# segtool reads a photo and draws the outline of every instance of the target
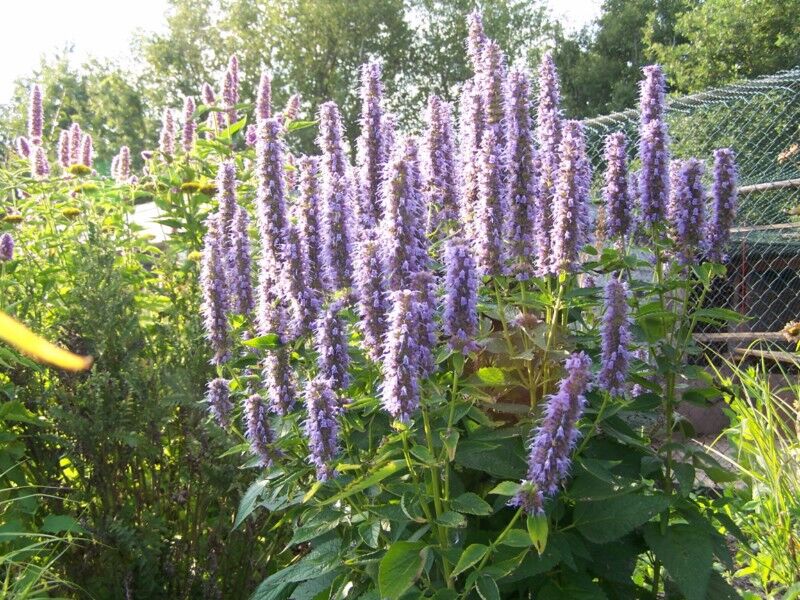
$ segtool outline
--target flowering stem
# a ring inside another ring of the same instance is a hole
[[[431,476],[431,486],[434,503],[434,508],[437,519],[444,513],[441,498],[440,480],[439,470],[436,464],[431,464],[429,468]],[[442,525],[437,522],[435,524],[442,552],[442,561],[447,587],[452,589],[454,586],[451,575],[451,570],[449,562],[444,553],[448,546],[446,530]],[[435,456],[434,451],[432,432],[427,408],[423,406],[422,410],[425,435],[428,448],[431,456]]]
[[[480,562],[476,568],[476,571],[480,571],[486,564],[497,546],[501,544],[505,537],[515,525],[523,513],[523,509],[519,508],[513,517],[506,526],[490,545],[482,560]],[[465,588],[460,597],[461,598],[466,598],[474,585],[474,581],[472,584]]]

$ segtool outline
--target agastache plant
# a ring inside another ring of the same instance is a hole
[[[167,156],[172,156],[175,152],[176,125],[172,109],[165,109],[162,116],[162,127],[159,139],[159,149],[161,153]]]
[[[279,346],[267,351],[263,363],[262,375],[268,395],[270,409],[273,413],[284,416],[291,411],[295,403],[296,395],[295,376],[290,364],[290,349],[286,346],[291,340],[291,329],[286,308],[281,300],[275,300],[266,307],[267,315],[263,317],[265,326],[268,331],[277,335]]]
[[[377,363],[382,358],[388,308],[388,300],[386,278],[382,260],[380,240],[370,236],[358,244],[355,269],[355,283],[358,299],[358,310],[360,318],[360,328],[364,339],[363,343],[369,358]]]
[[[691,158],[686,160],[674,160],[670,167],[670,194],[668,210],[671,235],[675,246],[678,259],[681,264],[690,264],[696,262],[704,232],[706,195],[702,180],[704,169],[703,163],[697,159]]]
[[[32,145],[41,145],[43,134],[43,100],[41,88],[39,84],[35,84],[32,89],[30,99],[28,118],[28,139]]]
[[[259,136],[256,148],[257,163],[256,168],[257,185],[256,200],[258,223],[262,248],[262,281],[264,285],[274,285],[277,281],[277,273],[283,260],[288,220],[286,205],[286,194],[284,174],[285,160],[285,147],[282,137],[282,128],[277,119],[271,118],[266,120],[260,125]]]
[[[50,173],[50,168],[46,153],[43,147],[39,145],[34,147],[30,156],[31,168],[31,173],[34,178],[39,179],[45,179]]]
[[[381,402],[383,407],[393,418],[403,422],[408,422],[419,406],[420,395],[419,388],[419,359],[417,310],[415,292],[406,289],[393,292],[390,297],[391,307],[388,322],[388,330],[383,365],[383,381],[381,385]]]
[[[285,249],[284,281],[285,291],[288,297],[292,320],[291,329],[295,335],[301,335],[309,331],[320,307],[319,295],[309,284],[309,269],[301,238],[299,227],[293,224],[287,227],[287,241]]]
[[[256,103],[256,117],[257,123],[267,120],[272,117],[272,82],[271,75],[265,71],[261,73],[258,88]]]
[[[589,188],[591,180],[591,167],[587,157],[582,124],[577,121],[567,121],[564,125],[559,152],[560,162],[556,185],[553,213],[553,227],[551,233],[551,269],[555,272],[574,272],[579,266],[579,254],[584,244],[589,241]]]
[[[320,108],[318,145],[322,151],[322,201],[323,261],[325,272],[325,283],[328,290],[336,290],[350,287],[352,276],[351,250],[352,244],[352,208],[354,193],[349,166],[344,149],[342,120],[338,107],[334,102],[326,102]]]
[[[303,156],[298,160],[299,180],[299,193],[295,208],[302,243],[308,266],[308,285],[314,290],[319,291],[323,290],[323,266],[324,246],[320,231],[322,220],[322,210],[320,194],[320,161],[318,157]]]
[[[226,110],[227,125],[230,126],[237,122],[238,118],[237,112],[235,108],[239,101],[239,82],[238,59],[234,54],[229,60],[228,66],[223,78],[222,95],[224,106]]]
[[[236,205],[229,232],[229,247],[227,251],[227,269],[226,280],[228,285],[230,298],[229,303],[229,309],[236,314],[249,315],[254,308],[255,304],[251,275],[252,271],[252,263],[249,233],[249,217],[245,208]]]
[[[252,394],[244,402],[245,435],[250,445],[251,453],[259,460],[259,466],[266,467],[272,466],[282,455],[275,447],[275,434],[270,427],[267,409],[262,398],[259,394]]]
[[[347,388],[350,382],[349,366],[350,362],[348,347],[349,335],[346,321],[341,313],[344,307],[343,302],[339,300],[335,300],[324,310],[315,325],[315,347],[318,354],[318,367],[321,376],[329,380],[334,390],[341,390]]]
[[[468,244],[455,238],[447,242],[445,253],[445,266],[446,270],[444,290],[443,329],[451,349],[467,353],[479,349],[475,339],[478,327],[478,313],[477,309],[478,293],[478,280],[477,267]]]
[[[589,386],[591,375],[591,361],[585,353],[581,352],[570,355],[565,362],[566,375],[560,382],[557,393],[550,396],[547,400],[541,424],[534,430],[528,462],[527,478],[522,483],[521,489],[512,500],[512,504],[521,508],[530,515],[536,515],[544,513],[544,500],[556,495],[560,486],[568,477],[574,448],[579,434],[577,422],[583,413],[586,402],[585,393]]]
[[[205,134],[206,139],[213,139],[220,130],[223,129],[223,116],[221,112],[212,109],[208,114],[205,126],[207,130]],[[216,98],[212,87],[207,83],[203,83],[201,90],[201,95],[203,104],[210,107],[216,105]]]
[[[434,95],[429,98],[427,107],[425,140],[422,149],[424,154],[423,167],[423,188],[427,198],[428,211],[427,220],[427,230],[431,232],[448,223],[453,225],[458,221],[459,212],[458,175],[455,150],[455,141],[452,129],[451,105]]]
[[[639,178],[639,199],[642,219],[645,225],[652,227],[663,221],[666,215],[666,209],[669,193],[669,140],[666,122],[664,121],[665,103],[664,78],[660,68],[655,64],[644,68],[645,79],[641,86],[640,104],[641,108],[639,151],[641,166]]]
[[[473,10],[467,17],[468,36],[466,44],[467,48],[467,53],[472,65],[474,71],[478,71],[482,64],[483,51],[488,40],[484,30],[483,18],[479,10]]]
[[[630,322],[628,302],[629,294],[627,283],[616,278],[612,277],[605,286],[605,310],[601,327],[601,367],[598,377],[598,387],[614,396],[622,396],[625,392],[630,358],[631,354],[628,348],[631,341]]]
[[[31,152],[30,148],[30,144],[27,138],[23,136],[18,136],[14,142],[16,150],[19,155],[24,158],[28,158]]]
[[[629,179],[627,167],[627,141],[623,132],[615,132],[607,137],[605,143],[605,152],[606,168],[602,193],[603,203],[603,234],[607,239],[616,238],[624,242],[631,232],[633,223],[633,210],[631,196],[629,189]]]
[[[481,275],[502,275],[504,265],[503,220],[506,203],[506,191],[503,172],[504,164],[504,149],[496,133],[498,128],[490,128],[484,132],[482,145],[477,169],[478,175],[478,200],[477,211],[474,216],[475,254]]]
[[[305,424],[305,433],[308,443],[310,453],[309,460],[315,467],[317,480],[325,481],[335,474],[332,463],[338,453],[339,426],[337,420],[340,412],[339,401],[333,389],[332,383],[320,375],[308,382],[304,392],[307,417]]]
[[[214,353],[210,363],[218,365],[223,363],[230,357],[230,343],[227,316],[229,308],[229,297],[226,283],[225,260],[225,252],[223,247],[218,215],[214,214],[207,219],[207,232],[205,236],[202,257],[200,280],[202,295],[201,311],[203,315],[206,336]]]
[[[79,123],[74,123],[70,126],[69,133],[69,165],[80,164],[82,139],[83,135]]]
[[[112,170],[112,175],[117,183],[126,183],[130,181],[131,177],[131,164],[130,149],[126,146],[121,146],[118,155],[115,157],[116,161],[115,166]]]
[[[519,279],[529,279],[533,274],[533,258],[535,254],[535,235],[537,202],[539,191],[539,161],[534,144],[532,123],[530,113],[530,86],[528,77],[524,72],[516,70],[509,75],[509,92],[508,147],[507,151],[508,185],[507,198],[510,212],[509,231],[506,236],[509,241],[509,257],[514,275]]]
[[[196,107],[193,97],[187,96],[184,100],[183,112],[182,147],[185,153],[191,152],[194,147],[196,134],[196,124],[194,120],[194,115]]]
[[[383,205],[382,240],[385,267],[390,289],[394,291],[411,287],[411,276],[425,266],[425,246],[423,240],[425,236],[425,229],[417,144],[411,137],[398,140],[387,164],[381,193]]]
[[[64,169],[67,169],[70,165],[70,133],[66,130],[62,130],[59,135],[57,147],[57,152],[60,166]]]
[[[464,82],[462,87],[460,101],[459,138],[461,182],[461,201],[460,210],[461,220],[468,233],[474,233],[474,223],[478,202],[478,159],[481,149],[481,144],[485,123],[485,118],[480,91],[474,79]]]
[[[434,350],[438,342],[439,337],[435,319],[437,306],[436,291],[436,284],[433,273],[429,270],[423,270],[415,273],[412,277],[412,288],[416,293],[417,323],[418,357],[417,361],[420,377],[429,377],[436,369],[436,358],[434,354]]]
[[[725,248],[730,236],[730,230],[734,222],[737,206],[737,176],[734,151],[729,148],[722,148],[714,151],[713,182],[711,193],[711,211],[706,236],[706,255],[709,260],[720,262],[726,260]]]
[[[380,190],[381,172],[387,159],[385,145],[382,138],[382,130],[383,110],[382,106],[383,92],[380,62],[372,61],[362,66],[361,79],[361,99],[362,105],[360,121],[361,133],[358,139],[356,161],[358,176],[358,201],[360,226],[367,230],[376,226],[382,217],[382,209],[380,199]]]
[[[230,426],[230,416],[233,409],[233,406],[230,400],[230,392],[229,381],[219,377],[210,381],[207,386],[206,401],[208,405],[208,410],[215,421],[220,427],[225,429]]]
[[[219,167],[217,172],[216,183],[218,206],[219,224],[222,243],[222,247],[227,256],[231,248],[232,226],[233,219],[237,209],[236,190],[236,168],[234,160],[229,160],[222,163]]]
[[[12,260],[14,256],[14,240],[10,233],[5,233],[0,236],[0,261],[7,262]]]
[[[81,147],[81,164],[91,168],[93,165],[93,139],[91,135],[87,134],[83,136]]]

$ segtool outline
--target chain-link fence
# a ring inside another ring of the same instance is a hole
[[[710,180],[713,149],[728,146],[736,151],[739,174],[739,212],[728,250],[728,277],[718,285],[709,301],[710,305],[734,309],[749,317],[732,336],[733,341],[763,338],[774,339],[788,321],[800,320],[800,68],[671,100],[667,113],[673,156],[680,158],[695,156],[706,160]],[[603,147],[605,137],[615,131],[624,131],[630,140],[632,168],[636,168],[636,150],[638,143],[638,112],[631,110],[585,121],[589,153],[598,178],[604,170]]]

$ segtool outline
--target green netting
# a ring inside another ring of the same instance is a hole
[[[709,166],[713,150],[720,147],[731,147],[736,151],[741,190],[739,212],[729,248],[728,279],[720,285],[710,300],[711,304],[736,309],[752,317],[741,329],[756,331],[778,331],[790,320],[800,320],[800,213],[800,195],[800,186],[792,185],[780,189],[748,190],[751,186],[800,179],[800,67],[791,70],[753,80],[713,89],[694,95],[669,99],[667,115],[674,156],[680,158],[692,156],[706,159]],[[598,179],[605,167],[602,155],[604,139],[612,132],[624,130],[630,141],[631,168],[637,169],[638,112],[631,110],[584,121],[589,152]]]

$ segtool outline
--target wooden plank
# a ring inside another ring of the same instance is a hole
[[[721,333],[695,333],[694,336],[695,341],[703,343],[716,342],[728,342],[757,341],[761,340],[770,341],[784,340],[784,336],[782,332],[723,332]]]
[[[738,187],[738,191],[739,195],[780,189],[793,188],[800,188],[800,179],[790,179],[781,181],[762,183]]]
[[[785,223],[765,225],[738,227],[731,228],[731,233],[741,233],[759,231],[771,231],[776,230],[800,228],[800,222],[794,222],[790,223]]]
[[[800,363],[800,354],[796,353],[767,350],[759,350],[755,349],[738,347],[734,349],[734,353],[740,356],[748,358],[759,358],[772,360],[778,362],[782,362],[792,364],[796,364]]]

